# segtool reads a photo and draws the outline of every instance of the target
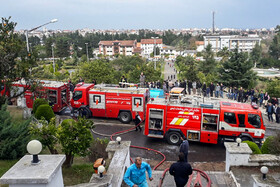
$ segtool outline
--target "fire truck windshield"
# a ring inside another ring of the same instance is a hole
[[[82,98],[82,91],[75,91],[73,96],[73,100],[77,101],[78,100]]]
[[[260,128],[261,126],[261,119],[259,115],[255,114],[248,114],[248,122],[253,126],[257,128]]]

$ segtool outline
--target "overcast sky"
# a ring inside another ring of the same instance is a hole
[[[7,17],[11,16],[13,21],[18,23],[16,30],[23,29],[30,29],[40,25],[52,19],[57,18],[58,22],[47,26],[48,29],[69,29],[69,30],[86,28],[95,29],[138,29],[142,28],[153,29],[170,29],[193,28],[210,28],[212,24],[212,10],[216,12],[215,26],[219,28],[268,28],[275,27],[278,23],[280,26],[280,0],[5,0],[1,0],[0,11],[0,17]]]

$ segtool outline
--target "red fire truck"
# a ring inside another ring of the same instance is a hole
[[[202,102],[201,99],[196,98],[192,98],[181,100],[179,96],[175,101],[157,98],[147,104],[145,127],[144,134],[149,137],[160,138],[166,138],[169,144],[179,145],[181,141],[179,137],[186,136],[188,140],[214,144],[216,144],[221,140],[235,140],[238,136],[243,140],[251,140],[260,143],[265,133],[265,128],[261,112],[256,105],[253,105],[241,103],[234,103],[219,101],[212,101]]]
[[[138,112],[143,121],[145,118],[145,108],[146,104],[149,99],[149,93],[148,89],[132,87],[126,88],[120,88],[117,86],[100,85],[86,84],[81,83],[76,86],[74,92],[73,97],[71,101],[71,105],[73,108],[73,113],[76,114],[87,117],[87,118],[91,116],[96,117],[117,118],[124,123],[128,123],[135,118],[136,112]]]
[[[69,105],[70,99],[70,93],[68,84],[64,83],[65,82],[51,81],[45,81],[41,80],[39,85],[38,86],[38,92],[33,92],[28,88],[26,87],[30,87],[24,80],[20,80],[18,81],[13,83],[9,92],[9,94],[13,95],[17,93],[21,93],[25,88],[26,90],[23,95],[18,98],[18,102],[20,99],[22,102],[22,98],[25,98],[26,103],[25,103],[28,108],[32,108],[33,107],[33,103],[36,98],[44,98],[48,101],[54,112],[59,112]]]

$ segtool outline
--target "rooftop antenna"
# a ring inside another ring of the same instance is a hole
[[[215,11],[212,11],[212,31],[214,35],[215,32]]]

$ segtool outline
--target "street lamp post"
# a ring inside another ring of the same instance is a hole
[[[27,49],[28,54],[30,50],[29,49],[28,37],[28,33],[38,29],[48,24],[57,22],[59,20],[57,19],[52,19],[52,20],[48,22],[37,27],[33,28],[29,30],[25,30],[26,41]]]
[[[150,38],[154,39],[154,68],[156,71],[156,57],[155,59],[156,53],[156,39],[160,38],[158,37],[152,37]]]
[[[54,44],[52,44],[51,47],[52,47],[52,51],[53,63],[53,70],[55,74],[55,66],[54,53]]]
[[[86,47],[87,59],[87,63],[89,61],[88,50],[88,43],[85,43]]]

